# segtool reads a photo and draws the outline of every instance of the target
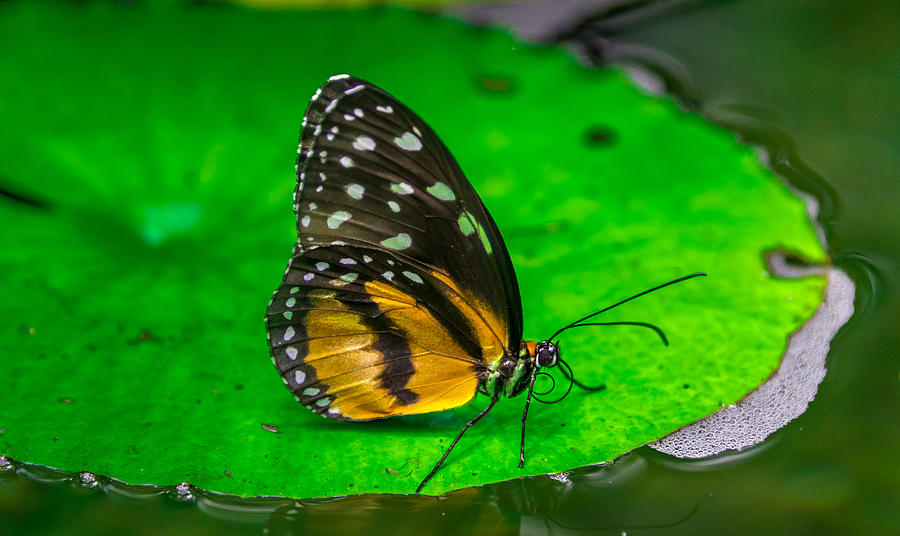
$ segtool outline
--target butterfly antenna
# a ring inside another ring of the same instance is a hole
[[[467,423],[459,433],[440,459],[429,473],[421,482],[414,492],[418,495],[428,481],[434,476],[457,443],[462,437],[467,430],[475,424],[490,411],[498,400],[498,396],[496,395],[491,398],[490,404],[476,417]],[[523,417],[523,442],[524,440],[524,415]],[[532,382],[533,385],[533,377]],[[526,410],[527,413],[527,405]]]
[[[582,383],[574,378],[574,373],[569,365],[565,361],[560,358],[558,361],[561,365],[565,365],[561,369],[566,378],[570,380],[570,391],[571,389],[571,384],[573,384],[584,390],[591,392],[598,392],[604,390],[606,387],[604,383],[597,386],[589,386]]]
[[[669,346],[669,342],[663,330],[654,324],[639,322],[621,321],[623,322],[584,323],[584,324],[571,325],[566,328],[567,329],[590,326],[604,326],[625,325],[629,325],[643,327],[650,329],[656,332],[665,346]]]
[[[560,329],[547,340],[551,341],[564,331],[571,328],[576,327],[582,322],[595,316],[624,304],[639,297],[661,289],[671,285],[697,277],[708,275],[702,272],[698,272],[681,277],[641,292],[620,301],[612,305],[586,316]]]
[[[568,396],[572,389],[573,383],[573,375],[571,369],[568,364],[561,359],[558,359],[557,363],[563,368],[564,374],[569,381],[569,385],[565,392],[555,400],[545,400],[539,397],[548,394],[555,390],[556,382],[552,375],[545,372],[540,372],[536,375],[546,375],[552,382],[552,386],[547,390],[541,393],[535,393],[535,399],[544,404],[555,404],[560,402]],[[568,368],[568,373],[565,372],[565,368]]]

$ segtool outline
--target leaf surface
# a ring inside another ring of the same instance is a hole
[[[777,367],[789,334],[809,318],[822,298],[823,279],[780,280],[767,274],[764,253],[782,247],[816,263],[827,261],[801,201],[727,132],[635,88],[617,70],[585,71],[565,51],[521,45],[500,31],[473,30],[456,22],[395,9],[292,13],[254,12],[232,7],[46,6],[0,4],[0,33],[17,45],[6,50],[0,77],[0,162],[0,286],[0,353],[5,371],[0,381],[0,450],[16,459],[73,471],[88,470],[132,483],[172,484],[183,481],[226,494],[314,497],[373,492],[411,493],[464,423],[487,405],[483,396],[456,411],[354,424],[321,419],[295,402],[269,361],[262,316],[296,240],[291,202],[297,133],[309,96],[332,74],[348,72],[375,82],[409,104],[441,135],[484,200],[507,241],[519,277],[528,338],[541,339],[574,319],[669,279],[702,269],[710,276],[667,289],[605,314],[603,321],[653,321],[666,331],[672,346],[664,347],[650,331],[626,327],[572,329],[562,339],[562,351],[580,381],[607,385],[602,393],[574,392],[560,405],[532,405],[528,423],[528,463],[517,469],[522,398],[506,400],[466,436],[424,492],[433,493],[607,461],[735,402],[764,381]]]

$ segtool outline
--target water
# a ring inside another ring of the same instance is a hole
[[[394,533],[559,534],[883,534],[900,532],[900,426],[900,394],[897,365],[900,265],[897,206],[899,206],[896,104],[898,86],[894,64],[900,14],[893,3],[744,2],[666,4],[675,8],[620,16],[616,24],[585,25],[579,39],[592,42],[592,58],[635,65],[688,107],[739,132],[747,142],[766,147],[774,169],[820,202],[820,219],[833,260],[857,282],[856,316],[834,341],[827,365],[829,372],[808,412],[752,450],[700,462],[679,461],[645,447],[609,466],[578,469],[565,478],[537,477],[456,492],[443,499],[377,495],[294,502],[288,499],[238,500],[191,489],[179,494],[174,487],[127,487],[107,479],[21,466],[0,474],[0,534],[167,534],[258,534],[390,532]]]

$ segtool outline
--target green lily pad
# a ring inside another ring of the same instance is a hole
[[[297,132],[309,96],[330,75],[344,71],[371,80],[403,99],[440,133],[482,196],[506,238],[521,284],[527,337],[544,338],[569,321],[673,277],[703,269],[710,276],[666,289],[603,315],[605,320],[654,321],[666,331],[672,344],[665,348],[651,332],[632,327],[574,329],[562,339],[562,351],[580,381],[607,385],[601,393],[573,392],[563,403],[531,407],[527,465],[517,469],[522,398],[505,400],[468,434],[425,490],[426,494],[605,462],[741,399],[776,370],[788,336],[808,319],[822,298],[824,279],[780,280],[767,273],[763,254],[780,247],[815,262],[827,262],[802,203],[729,133],[633,87],[618,70],[586,71],[562,50],[521,45],[502,32],[469,29],[459,23],[401,10],[277,13],[218,7],[150,9],[137,6],[88,7],[0,4],[0,32],[9,43],[0,75],[0,192],[0,285],[0,349],[4,370],[0,384],[0,452],[22,461],[103,474],[131,483],[171,484],[183,481],[226,494],[307,497],[373,492],[411,493],[461,426],[487,404],[484,396],[455,411],[358,424],[321,419],[295,402],[269,360],[262,317],[296,240],[291,201]]]

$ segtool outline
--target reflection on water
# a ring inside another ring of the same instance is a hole
[[[294,500],[283,498],[244,499],[212,493],[181,484],[176,486],[127,485],[109,478],[83,473],[69,474],[58,470],[4,460],[0,474],[0,510],[6,518],[27,517],[32,509],[41,510],[47,503],[34,500],[37,494],[47,501],[69,504],[89,518],[111,509],[119,514],[106,519],[106,525],[114,534],[143,522],[131,515],[139,510],[141,519],[160,515],[189,517],[213,528],[224,521],[231,531],[254,533],[264,528],[267,534],[307,534],[328,527],[328,534],[359,534],[361,530],[382,533],[388,526],[391,534],[518,534],[525,529],[559,532],[604,529],[624,530],[669,527],[682,522],[694,514],[700,505],[700,496],[687,494],[663,508],[655,499],[635,501],[635,496],[646,494],[641,489],[651,466],[642,456],[626,455],[616,463],[572,471],[565,479],[556,476],[532,477],[499,484],[462,490],[440,497],[389,495],[365,495],[320,499]],[[45,516],[30,523],[34,532],[51,533],[48,527],[65,525],[71,510],[48,510],[60,517]],[[196,517],[197,511],[208,517],[207,521]]]

